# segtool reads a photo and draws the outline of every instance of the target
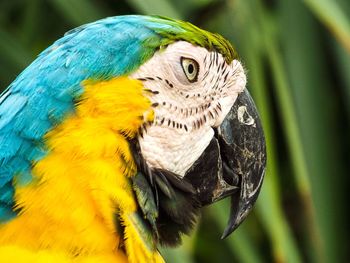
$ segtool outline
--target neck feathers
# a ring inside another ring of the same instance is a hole
[[[31,244],[34,249],[46,248],[59,249],[80,255],[115,251],[123,242],[118,234],[115,224],[117,216],[127,225],[129,216],[137,211],[137,206],[128,177],[135,175],[136,169],[129,146],[128,140],[135,137],[141,125],[146,121],[151,121],[153,117],[149,101],[143,95],[143,87],[141,82],[125,78],[118,78],[103,82],[84,81],[84,92],[76,103],[76,113],[69,116],[60,124],[45,135],[45,140],[48,151],[48,155],[33,165],[32,172],[34,179],[31,184],[17,188],[15,195],[18,207],[21,211],[19,216],[7,224],[0,230],[1,240],[14,243]],[[133,255],[133,251],[127,251],[129,257]],[[147,254],[154,257],[153,252]]]

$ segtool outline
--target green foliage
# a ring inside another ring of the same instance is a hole
[[[162,15],[189,21],[209,31],[221,33],[234,44],[248,72],[248,86],[258,106],[265,130],[268,149],[268,164],[266,178],[255,209],[243,225],[226,240],[219,239],[229,213],[227,199],[204,210],[199,227],[192,236],[185,239],[183,247],[163,249],[168,262],[245,262],[344,262],[349,259],[348,250],[350,238],[346,231],[349,219],[348,208],[345,200],[349,183],[348,169],[349,165],[350,84],[350,5],[348,0],[306,0],[302,1],[288,0],[191,0],[187,1],[165,0],[131,0],[115,1],[79,0],[75,1],[61,0],[17,0],[9,1],[1,0],[0,5],[0,89],[4,89],[35,57],[43,49],[71,28],[106,16],[137,13]]]

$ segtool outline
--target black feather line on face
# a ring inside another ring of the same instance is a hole
[[[135,195],[140,207],[139,211],[144,219],[153,231],[153,236],[161,245],[168,246],[175,246],[180,244],[182,234],[188,234],[193,228],[199,213],[200,204],[196,197],[195,190],[189,182],[176,174],[166,170],[150,168],[142,156],[137,140],[130,141],[131,148],[138,171],[137,176],[144,176],[148,180],[149,184],[145,184],[140,188],[135,189],[135,182],[133,185],[133,190],[138,192],[142,191],[143,195],[153,195],[148,197],[151,200],[156,200],[156,207],[158,216],[154,222],[147,216],[155,211],[147,211],[148,208],[144,206],[143,200],[138,200],[136,193]],[[140,189],[145,187],[148,189]]]

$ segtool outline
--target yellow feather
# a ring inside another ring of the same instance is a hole
[[[46,157],[34,164],[32,172],[34,179],[32,183],[26,186],[17,186],[15,194],[16,203],[21,212],[16,218],[0,227],[0,262],[127,262],[124,253],[119,247],[122,241],[115,226],[116,212],[119,211],[125,228],[127,254],[130,262],[164,262],[155,248],[149,248],[142,240],[131,217],[138,209],[128,178],[136,173],[136,167],[132,157],[127,139],[133,138],[144,121],[153,121],[153,113],[150,102],[145,96],[141,82],[125,78],[116,78],[105,82],[83,81],[85,91],[77,105],[75,114],[67,117],[64,122],[46,134],[45,139],[50,152]]]

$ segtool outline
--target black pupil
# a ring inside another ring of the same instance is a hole
[[[189,64],[188,67],[188,73],[191,74],[194,72],[194,68],[193,64]]]

